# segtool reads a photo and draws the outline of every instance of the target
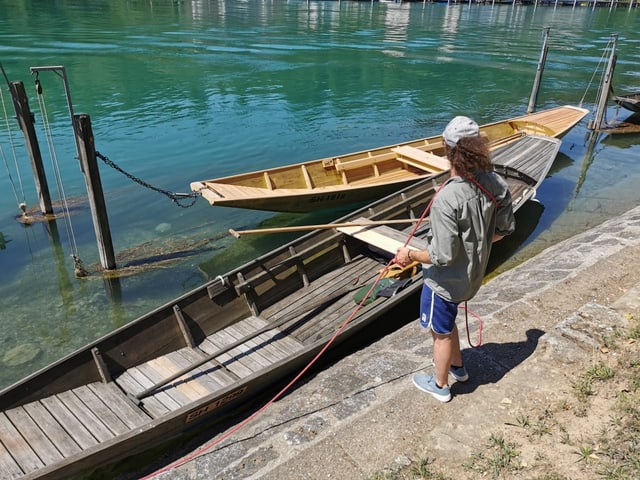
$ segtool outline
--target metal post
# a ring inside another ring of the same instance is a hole
[[[541,79],[544,69],[548,52],[548,41],[549,37],[550,27],[545,27],[543,34],[543,45],[540,58],[538,63],[536,75],[530,99],[527,110],[527,113],[531,113],[535,111],[535,107],[537,100],[537,96],[539,91]]]
[[[33,115],[30,110],[28,100],[23,82],[11,82],[9,85],[18,122],[25,138],[27,151],[30,158],[37,193],[41,212],[45,216],[54,214],[48,185],[45,171],[34,125]]]
[[[87,114],[79,114],[74,117],[77,133],[76,141],[79,148],[79,156],[84,174],[98,246],[101,263],[104,269],[111,270],[116,268],[115,258],[104,198],[96,156],[94,138],[90,118]]]
[[[66,73],[66,70],[64,66],[41,66],[37,67],[31,67],[30,71],[37,74],[41,71],[52,71],[56,73],[62,77],[64,83],[64,87],[70,116],[73,130],[74,130],[74,136],[76,139],[76,150],[79,158],[80,154],[80,146],[77,139],[78,138],[77,131],[77,125],[73,122],[75,122],[75,118],[68,81]]]
[[[588,128],[592,130],[597,130],[601,129],[603,119],[606,111],[613,73],[615,69],[616,59],[616,47],[618,35],[613,33],[612,38],[612,44],[611,53],[607,67],[600,89],[600,95],[598,101],[595,120],[592,119],[588,124]]]

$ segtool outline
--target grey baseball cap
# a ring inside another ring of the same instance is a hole
[[[477,136],[479,135],[479,127],[477,123],[469,117],[463,116],[455,116],[446,127],[443,133],[443,140],[451,147],[456,146],[459,140],[464,137]]]

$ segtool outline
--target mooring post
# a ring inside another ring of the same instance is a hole
[[[85,179],[98,246],[101,263],[104,269],[111,270],[116,268],[115,258],[102,187],[96,156],[94,138],[90,118],[87,114],[79,114],[74,116],[76,127],[75,131],[80,160]]]
[[[602,125],[603,119],[606,112],[608,98],[610,93],[612,79],[617,57],[616,53],[616,49],[618,34],[612,34],[612,44],[611,53],[605,74],[604,74],[602,83],[600,86],[599,96],[597,106],[595,119],[590,120],[588,124],[588,129],[595,130],[600,130]]]
[[[34,176],[35,184],[41,211],[43,215],[53,215],[53,209],[49,190],[38,141],[34,125],[33,113],[30,110],[28,100],[23,82],[16,81],[10,83],[10,90],[19,125],[23,133]]]
[[[544,70],[545,65],[548,52],[548,43],[550,27],[545,27],[543,33],[544,37],[543,41],[543,45],[540,58],[538,63],[536,75],[530,99],[527,110],[527,113],[531,113],[535,111],[535,106],[537,102],[537,98],[540,87],[542,75]]]

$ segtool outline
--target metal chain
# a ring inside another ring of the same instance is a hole
[[[174,193],[154,186],[144,181],[125,171],[111,160],[96,150],[95,154],[99,158],[106,164],[123,174],[135,182],[145,187],[165,195],[166,196],[179,206],[183,208],[188,208],[194,205],[197,200],[197,198],[201,196],[201,192],[185,193]],[[181,200],[185,198],[192,198],[191,203],[182,205]]]

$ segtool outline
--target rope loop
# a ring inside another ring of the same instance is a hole
[[[135,182],[147,188],[162,194],[168,197],[177,205],[183,208],[188,208],[194,205],[201,194],[200,192],[186,193],[176,193],[156,187],[131,174],[127,172],[106,156],[97,151],[95,153],[98,158],[99,158],[107,165],[113,168]],[[182,204],[181,201],[186,198],[192,198],[191,202],[187,204]]]

